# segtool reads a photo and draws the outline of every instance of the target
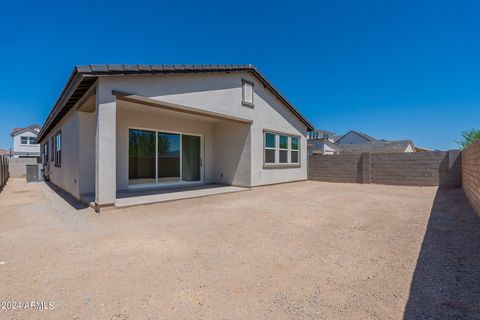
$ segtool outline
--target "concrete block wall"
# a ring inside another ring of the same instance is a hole
[[[329,182],[362,183],[363,180],[361,168],[362,168],[361,162],[362,158],[362,154],[339,154],[337,155],[312,155],[308,157],[308,178],[312,180]]]
[[[446,185],[448,178],[448,152],[425,152],[423,153],[409,153],[387,154],[372,154],[371,170],[372,174],[371,181],[377,184],[423,186],[431,186]]]
[[[309,179],[318,181],[339,182],[374,183],[379,184],[417,186],[461,187],[461,153],[457,149],[446,152],[399,153],[383,154],[373,153],[329,155],[324,156],[318,155],[309,156]]]
[[[463,189],[471,204],[479,215],[480,213],[480,141],[476,142],[467,148],[463,150],[462,155],[462,179]]]
[[[9,161],[9,172],[10,178],[25,178],[26,176],[26,168],[27,164],[36,164],[37,162],[37,158],[10,158]]]

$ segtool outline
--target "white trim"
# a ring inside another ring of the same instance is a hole
[[[272,131],[263,129],[263,133],[264,137],[263,136],[264,142],[263,150],[264,156],[264,162],[263,166],[271,168],[277,166],[277,167],[294,166],[300,166],[301,162],[300,160],[300,156],[301,145],[300,147],[301,139],[299,136],[286,133]],[[266,134],[273,134],[275,137],[275,148],[269,147],[266,146]],[[265,150],[275,150],[275,162],[266,162]],[[280,148],[280,136],[287,137],[287,148]],[[287,162],[280,162],[280,151],[287,151]],[[291,162],[291,155],[292,151],[294,152],[298,152],[298,162]],[[298,149],[296,150],[292,149],[292,143],[291,145],[292,138],[296,138],[298,141]]]
[[[132,184],[128,183],[128,189],[156,188],[163,187],[168,187],[188,185],[204,184],[205,179],[204,178],[204,135],[197,133],[191,133],[179,131],[174,131],[158,129],[129,126],[127,134],[129,134],[129,130],[135,130],[150,131],[155,132],[155,140],[156,144],[155,149],[156,149],[155,170],[156,177],[155,178],[155,183],[145,184]],[[158,182],[158,133],[178,134],[180,137],[180,148],[179,152],[180,160],[180,180],[177,182]],[[200,181],[182,181],[182,135],[196,136],[200,137]],[[129,175],[129,154],[127,156],[127,178]],[[129,153],[129,136],[127,139],[127,149]]]

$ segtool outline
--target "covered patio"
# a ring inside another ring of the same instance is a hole
[[[248,190],[251,177],[250,150],[250,127],[252,120],[173,103],[167,101],[111,90],[112,102],[102,103],[101,95],[93,93],[89,104],[82,105],[78,110],[84,115],[80,117],[80,131],[85,142],[80,144],[81,149],[80,158],[85,174],[79,176],[80,196],[82,202],[98,210],[103,206],[113,205],[119,207],[160,202]]]

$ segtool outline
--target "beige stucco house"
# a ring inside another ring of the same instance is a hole
[[[41,146],[44,164],[44,174],[53,183],[77,198],[93,194],[97,207],[115,204],[118,191],[163,188],[213,183],[249,187],[307,179],[307,131],[314,129],[294,106],[287,101],[257,69],[250,65],[92,65],[75,68],[58,100],[49,115],[37,139]]]

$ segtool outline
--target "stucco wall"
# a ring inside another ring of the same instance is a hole
[[[103,103],[109,103],[116,100],[110,93],[115,90],[148,97],[174,103],[247,119],[254,120],[250,130],[251,150],[250,178],[241,178],[241,182],[250,180],[251,186],[307,179],[307,161],[306,126],[280,101],[254,77],[247,73],[215,74],[204,74],[112,77],[100,79],[98,96]],[[301,167],[295,168],[263,169],[263,129],[277,131],[300,136],[300,159]],[[255,104],[253,108],[242,105],[242,92],[241,88],[242,78],[254,83],[254,98]],[[122,166],[116,170],[119,178],[116,184],[118,188],[125,188],[125,175],[125,165],[117,162],[117,165]],[[206,139],[205,144],[207,149],[212,142]],[[125,134],[125,125],[122,129],[116,133]],[[125,143],[122,147],[118,144],[117,149],[125,148]],[[143,126],[143,119],[138,126]],[[117,119],[120,126],[120,119],[117,115]],[[247,174],[246,170],[242,170],[243,174]]]
[[[96,112],[89,113],[85,112],[78,112],[79,122],[79,193],[84,194],[95,193],[95,144],[96,122]]]
[[[222,122],[214,125],[214,139],[213,143],[214,155],[214,163],[213,180],[217,183],[248,187],[251,185],[251,140],[250,131],[251,129],[249,125],[238,124],[229,122]]]
[[[463,189],[469,200],[472,205],[478,214],[480,214],[480,140],[462,151],[462,169]]]
[[[74,107],[62,120],[61,122],[54,127],[54,129],[49,132],[48,136],[41,141],[42,146],[48,139],[49,144],[52,138],[60,129],[62,132],[62,159],[60,167],[56,167],[54,161],[51,161],[50,156],[53,151],[50,145],[49,150],[50,153],[46,169],[51,182],[63,189],[75,197],[79,198],[79,144],[79,114]]]

